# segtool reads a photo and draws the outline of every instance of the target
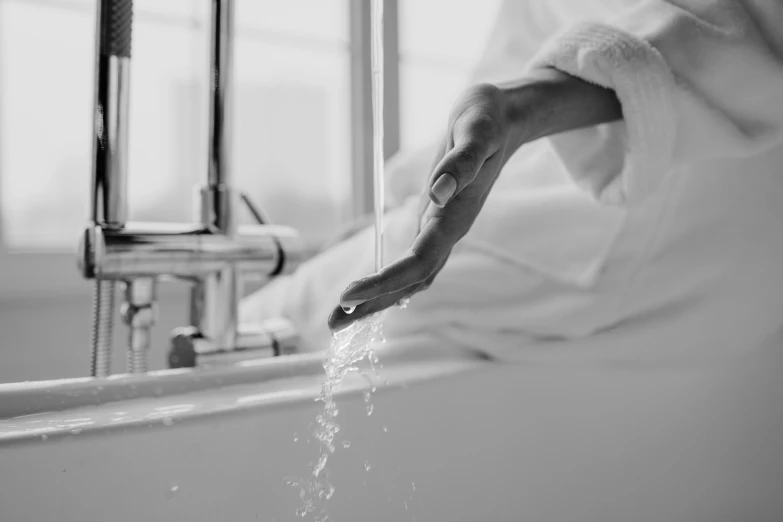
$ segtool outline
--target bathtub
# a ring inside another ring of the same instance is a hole
[[[778,341],[723,362],[697,367],[645,367],[597,363],[561,364],[555,363],[501,364],[438,346],[433,339],[420,339],[411,346],[383,348],[373,414],[368,417],[362,393],[371,385],[357,374],[347,379],[337,396],[341,429],[336,439],[353,441],[349,450],[339,446],[328,465],[337,490],[328,508],[334,521],[365,521],[698,522],[780,522],[783,518],[783,372]],[[297,355],[196,371],[161,371],[148,375],[7,384],[0,387],[0,518],[3,522],[168,521],[295,521],[299,491],[285,485],[286,478],[303,477],[319,450],[309,434],[320,404],[314,402],[322,379],[319,355]]]

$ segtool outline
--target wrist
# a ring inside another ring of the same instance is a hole
[[[528,71],[525,75],[517,80],[503,83],[497,85],[504,100],[506,122],[513,135],[519,142],[517,146],[549,135],[616,120],[622,117],[621,107],[614,91],[589,83],[553,68],[543,67]]]

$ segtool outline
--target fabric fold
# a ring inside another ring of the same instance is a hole
[[[671,96],[675,79],[662,55],[647,42],[621,30],[604,24],[584,22],[575,25],[547,43],[533,60],[532,67],[553,67],[584,80],[615,91],[622,105],[623,121],[568,132],[549,138],[575,182],[603,204],[612,205],[635,204],[647,198],[659,185],[671,166],[676,138],[676,115]]]

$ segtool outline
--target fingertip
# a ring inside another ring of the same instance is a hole
[[[352,314],[356,307],[366,301],[359,299],[341,299],[340,304],[343,310],[347,314]]]
[[[327,322],[330,330],[334,332],[340,330],[344,324],[347,314],[343,310],[341,306],[337,306],[332,312],[329,317]]]
[[[439,176],[432,185],[430,191],[430,195],[433,203],[441,207],[445,206],[455,193],[457,189],[458,185],[456,178],[450,173],[446,172]]]

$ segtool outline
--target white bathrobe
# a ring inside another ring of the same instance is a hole
[[[506,165],[473,228],[459,244],[431,287],[413,298],[407,310],[390,309],[385,317],[385,338],[398,343],[425,333],[446,347],[480,350],[503,360],[522,361],[545,358],[567,361],[585,358],[644,363],[696,362],[744,353],[776,335],[783,320],[783,0],[505,0],[486,51],[475,72],[473,81],[499,81],[521,76],[530,64],[548,64],[578,77],[615,89],[622,104],[623,121],[566,133],[523,146]],[[325,321],[348,283],[373,271],[373,234],[369,229],[307,262],[295,275],[275,281],[242,304],[244,321],[284,315],[296,323],[310,350],[325,349],[330,337]],[[433,148],[400,155],[389,164],[388,193],[398,207],[388,212],[385,251],[389,261],[401,256],[414,237],[418,217],[415,197],[428,177]]]

